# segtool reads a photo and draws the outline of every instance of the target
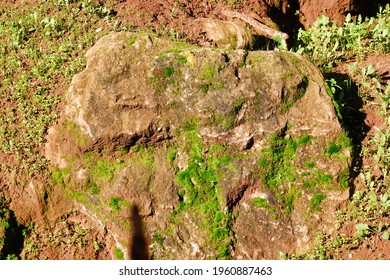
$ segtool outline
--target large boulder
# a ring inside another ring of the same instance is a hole
[[[291,52],[259,51],[251,52],[200,48],[177,42],[170,42],[148,35],[122,32],[108,35],[99,40],[87,53],[87,68],[72,79],[60,122],[49,130],[45,154],[55,167],[57,182],[64,185],[69,196],[74,198],[76,208],[86,214],[115,241],[113,250],[120,250],[128,257],[132,229],[129,207],[137,203],[145,223],[151,258],[162,259],[193,259],[232,258],[239,259],[278,258],[280,253],[305,252],[318,231],[332,232],[335,212],[348,197],[348,177],[350,164],[349,141],[339,123],[332,101],[326,91],[323,78],[319,70],[305,58]]]

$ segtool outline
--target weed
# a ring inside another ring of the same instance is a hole
[[[247,50],[245,50],[243,55],[239,66],[242,68],[243,67],[246,65],[246,61],[249,53]]]
[[[233,114],[237,115],[241,109],[243,107],[244,103],[245,102],[243,97],[240,97],[239,99],[234,105],[231,111],[232,111]]]
[[[340,171],[338,175],[338,181],[342,189],[348,189],[349,185],[349,171],[347,170],[342,170],[344,171]]]
[[[359,62],[350,65],[350,70],[355,76],[363,102],[370,104],[376,108],[386,121],[386,128],[377,129],[374,136],[367,136],[367,143],[362,143],[362,158],[371,158],[374,162],[373,166],[369,165],[363,166],[359,176],[359,183],[355,186],[358,190],[353,194],[347,209],[338,212],[335,224],[336,230],[346,226],[352,221],[355,225],[356,233],[352,236],[342,234],[338,231],[331,236],[324,234],[320,234],[315,245],[308,254],[288,257],[295,259],[331,259],[340,257],[340,251],[348,251],[352,248],[357,248],[371,245],[371,240],[378,237],[384,240],[389,240],[388,224],[383,221],[390,212],[390,205],[388,194],[389,177],[388,175],[390,134],[388,128],[390,124],[389,111],[389,103],[390,85],[381,80],[375,68],[371,65],[358,68]],[[330,70],[332,66],[343,60],[355,57],[358,61],[369,53],[389,53],[389,28],[390,4],[385,7],[381,8],[376,18],[370,18],[363,20],[360,16],[354,22],[348,14],[344,26],[337,26],[324,17],[319,18],[312,28],[305,31],[299,31],[299,38],[301,45],[299,52],[307,54],[309,58],[326,71]],[[349,116],[348,95],[351,91],[351,79],[343,81],[343,88],[333,79],[327,79],[326,84],[326,89],[333,102],[338,116],[342,123],[353,121],[341,119]],[[344,157],[340,151],[351,147],[351,140],[343,132],[338,139],[328,145],[325,151],[326,155],[336,158]],[[333,179],[331,175],[318,170],[313,173],[317,176],[304,183],[304,187],[310,187],[319,182],[329,186]],[[343,189],[347,189],[350,185],[349,170],[341,170],[338,175],[338,181]],[[313,209],[317,208],[322,196],[314,197],[311,202]],[[372,102],[371,95],[379,98],[379,102]]]
[[[287,50],[287,45],[286,40],[285,40],[279,35],[277,35],[272,39],[276,42],[277,46],[276,45],[275,50]]]
[[[6,260],[18,260],[18,257],[14,254],[9,254],[8,256],[7,254]]]
[[[39,152],[49,126],[53,124],[58,117],[57,110],[57,105],[63,100],[64,94],[62,90],[70,81],[73,75],[81,70],[85,65],[84,53],[86,48],[91,46],[99,37],[104,35],[108,31],[96,33],[89,31],[98,29],[105,22],[101,20],[111,21],[111,11],[96,1],[84,0],[77,3],[70,1],[47,1],[41,5],[26,4],[21,6],[16,6],[0,4],[0,34],[3,46],[0,50],[0,81],[0,102],[6,104],[9,109],[0,111],[0,118],[7,121],[0,123],[0,148],[6,155],[13,154],[15,161],[11,168],[21,171],[30,177],[42,175],[46,170],[47,162]]]
[[[124,260],[124,254],[121,250],[116,247],[114,249],[114,253],[117,259],[120,260]]]
[[[82,202],[88,205],[90,202],[86,194],[77,191],[73,191],[69,189],[66,189],[65,193],[65,197],[70,197],[75,200],[78,201]]]
[[[298,53],[307,53],[310,59],[326,70],[330,69],[334,64],[339,62],[343,59],[347,59],[353,56],[362,57],[369,51],[375,51],[385,53],[389,51],[389,38],[388,34],[390,29],[389,21],[390,15],[390,4],[383,8],[381,8],[376,18],[368,18],[363,20],[360,14],[356,21],[352,21],[350,13],[347,15],[343,26],[339,26],[331,22],[328,17],[324,16],[319,17],[307,31],[300,29],[298,35],[298,40],[301,44],[298,48]]]
[[[114,161],[106,159],[96,152],[88,152],[84,154],[84,160],[86,167],[87,173],[91,176],[91,180],[98,185],[105,184],[111,181],[114,176],[115,172],[122,169],[125,165],[123,161],[119,160]]]
[[[90,191],[90,193],[94,195],[98,195],[100,193],[100,189],[97,185],[96,183],[92,183],[92,187]]]
[[[329,183],[333,180],[333,176],[329,174],[327,174],[320,170],[316,170],[316,173],[318,181],[324,183]]]
[[[127,43],[127,47],[129,47],[133,45],[136,41],[138,38],[138,36],[132,36]]]
[[[304,181],[303,184],[303,188],[307,189],[311,189],[317,185],[319,183],[314,179],[310,179],[312,180]],[[310,175],[310,173],[307,174]]]
[[[369,235],[370,229],[368,225],[366,224],[356,224],[355,227],[357,231],[356,234],[359,237],[363,237]]]

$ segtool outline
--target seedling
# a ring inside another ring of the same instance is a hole
[[[364,237],[369,235],[371,230],[370,229],[368,225],[366,224],[356,224],[355,227],[357,231],[356,234],[356,236],[360,237]]]

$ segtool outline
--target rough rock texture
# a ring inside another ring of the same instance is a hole
[[[250,45],[252,40],[252,36],[249,31],[242,26],[236,23],[232,22],[213,19],[203,18],[199,18],[194,21],[195,26],[200,26],[198,33],[203,35],[207,41],[210,41],[216,44],[219,48],[234,49],[248,49]]]
[[[332,102],[325,89],[322,74],[310,62],[297,54],[286,52],[259,52],[215,50],[161,40],[152,36],[129,33],[115,33],[102,38],[87,53],[87,68],[73,78],[60,122],[49,130],[45,155],[57,167],[58,181],[64,185],[75,202],[75,207],[95,222],[96,226],[115,240],[115,247],[128,257],[132,229],[128,206],[136,203],[145,222],[151,258],[186,259],[231,258],[240,259],[277,259],[280,253],[304,252],[312,241],[316,233],[322,230],[332,231],[335,211],[348,197],[348,179],[350,160],[348,139],[340,127]]]

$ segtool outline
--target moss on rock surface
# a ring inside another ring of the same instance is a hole
[[[201,48],[162,40],[153,36],[123,32],[111,34],[101,39],[87,54],[87,68],[73,78],[59,124],[51,128],[46,147],[46,156],[58,170],[52,173],[56,181],[73,194],[77,193],[75,205],[89,215],[116,240],[115,247],[128,257],[129,235],[132,231],[128,207],[137,203],[146,225],[147,235],[151,241],[151,257],[158,259],[236,259],[277,258],[280,251],[288,253],[303,252],[312,241],[315,233],[331,225],[335,210],[346,198],[350,160],[349,145],[340,125],[331,100],[326,91],[322,75],[309,61],[294,53],[262,51],[250,52]]]

